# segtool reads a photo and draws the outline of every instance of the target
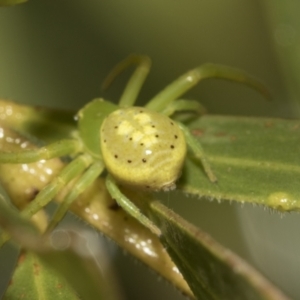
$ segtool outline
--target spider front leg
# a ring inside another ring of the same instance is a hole
[[[29,218],[32,216],[49,203],[58,193],[63,187],[73,179],[79,175],[91,164],[93,160],[90,155],[80,155],[72,161],[58,174],[56,178],[42,189],[31,203],[27,205],[21,213],[24,216]]]
[[[71,153],[76,153],[81,149],[81,145],[79,141],[75,140],[71,140],[65,139],[67,140],[61,140],[57,142],[51,144],[37,149],[26,150],[19,152],[0,152],[0,163],[13,163],[15,164],[36,162],[40,160],[48,160],[52,158],[59,157],[66,155],[73,154]]]
[[[256,90],[269,100],[270,96],[266,86],[259,81],[245,72],[241,70],[226,66],[214,64],[205,64],[189,71],[170,84],[153,98],[151,99],[145,107],[155,111],[162,112],[168,105],[204,79],[213,78],[223,79],[244,84]]]
[[[104,164],[100,161],[92,164],[85,172],[75,183],[72,187],[70,192],[66,196],[60,204],[57,209],[53,216],[51,221],[48,226],[46,232],[48,233],[52,231],[62,219],[64,217],[72,203],[76,200],[78,196],[88,188],[100,175],[104,169]]]
[[[21,213],[23,216],[30,217],[32,216],[51,201],[64,186],[73,179],[80,174],[94,161],[90,155],[80,155],[66,166],[54,180],[42,189],[31,203],[27,205]],[[36,162],[43,159],[48,160],[52,158],[78,153],[82,147],[81,143],[77,140],[61,140],[46,146],[36,149],[25,150],[21,152],[2,152],[0,155],[0,163],[29,163]]]
[[[183,112],[188,111],[186,112],[191,112],[196,115],[200,116],[206,113],[206,110],[204,106],[199,102],[195,100],[179,99],[172,102],[160,112],[163,114],[170,117],[171,116],[175,113],[178,112]]]
[[[130,215],[134,218],[136,219],[146,227],[153,233],[158,236],[160,236],[161,232],[159,228],[148,218],[144,215],[142,213],[138,207],[132,202],[121,192],[112,176],[108,175],[106,179],[106,186],[112,198],[115,199],[118,204]]]
[[[187,100],[176,100],[182,95],[202,80],[209,78],[218,78],[238,82],[247,85],[261,93],[267,98],[270,98],[269,93],[265,86],[259,81],[245,72],[241,70],[225,66],[212,64],[205,64],[197,68],[191,70],[180,77],[169,85],[148,102],[148,103],[145,107],[151,110],[163,113],[169,116],[176,112],[186,110],[201,109],[200,104]],[[188,129],[182,124],[178,123],[185,136],[186,142],[191,149],[202,164],[205,172],[212,182],[216,182],[217,179],[213,172],[200,144],[191,134]]]

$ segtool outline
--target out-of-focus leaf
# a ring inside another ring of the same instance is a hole
[[[75,114],[74,112],[52,109],[48,108],[28,106],[9,101],[0,99],[0,119],[6,127],[9,127],[28,136],[30,138],[48,143],[52,142],[59,139],[70,137],[72,133],[76,128],[76,123],[74,118]]]
[[[300,191],[298,187],[300,180],[300,121],[296,120],[271,119],[263,118],[249,118],[225,116],[203,116],[191,125],[191,130],[201,143],[219,181],[214,184],[209,181],[200,164],[196,163],[191,157],[186,162],[182,176],[178,184],[180,189],[186,193],[193,194],[210,199],[225,200],[262,204],[281,211],[300,210]]]
[[[20,4],[25,2],[28,0],[0,0],[0,6],[10,6]]]
[[[294,103],[293,112],[296,117],[300,117],[300,84],[299,86],[300,78],[299,58],[300,34],[300,21],[299,17],[300,1],[288,0],[283,1],[279,0],[275,0],[273,1],[263,1],[262,3],[265,7],[264,11],[268,21],[269,21],[270,39],[273,43],[273,45],[279,57],[279,61],[281,66],[281,70],[285,73],[282,77],[289,89],[289,97],[285,100]]]
[[[5,300],[18,299],[30,300],[35,299],[42,299],[46,300],[61,299],[71,300],[79,298],[74,291],[70,289],[65,279],[61,275],[45,264],[35,255],[32,253],[28,252],[26,253],[22,253],[20,257],[14,274],[4,297]]]
[[[2,229],[10,228],[10,231],[18,230],[17,231],[20,236],[24,233],[29,235],[38,233],[38,229],[31,223],[24,219],[19,216],[19,211],[12,204],[10,200],[9,196],[4,189],[2,185],[0,185],[0,225]],[[0,248],[9,238],[9,234],[5,231],[1,230],[0,235]],[[15,224],[14,228],[11,228],[11,224]]]
[[[48,266],[52,266],[64,276],[73,288],[80,295],[80,299],[93,300],[118,300],[121,298],[118,290],[114,285],[115,282],[112,280],[111,273],[106,269],[110,267],[107,258],[101,253],[101,246],[97,241],[97,235],[91,235],[89,231],[79,229],[61,230],[55,231],[49,238],[46,250],[41,251],[37,250],[35,251],[39,256]],[[99,253],[101,257],[100,262],[94,258],[99,257]]]
[[[189,223],[157,201],[151,203],[151,210],[156,223],[162,231],[162,241],[177,266],[189,284],[197,299],[206,300],[213,300],[217,299],[228,300],[288,300],[277,288],[273,286],[255,270],[229,250],[220,245],[207,234]]]
[[[95,254],[91,251],[93,242],[85,231],[79,230],[62,230],[53,232],[50,236],[41,236],[29,220],[24,219],[17,211],[2,201],[0,201],[0,225],[12,238],[16,242],[24,249],[31,250],[39,257],[39,262],[35,256],[30,256],[26,262],[22,261],[22,267],[20,265],[14,278],[15,284],[11,283],[6,299],[14,299],[15,296],[19,295],[25,299],[62,299],[75,299],[74,294],[68,289],[58,298],[58,293],[62,293],[62,289],[58,288],[61,284],[65,284],[60,276],[56,279],[57,271],[62,275],[78,294],[80,299],[95,300],[105,299],[106,300],[112,300],[119,299],[116,292],[111,288],[107,279],[103,277],[103,271],[95,259]],[[51,271],[50,267],[56,271]]]

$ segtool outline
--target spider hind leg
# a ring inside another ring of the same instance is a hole
[[[204,170],[210,181],[214,183],[217,182],[217,178],[212,170],[212,169],[207,158],[201,145],[193,136],[190,132],[188,128],[181,123],[178,122],[179,127],[180,127],[184,134],[186,141],[186,142],[193,152],[197,159],[201,161]]]
[[[161,232],[159,228],[147,217],[143,214],[137,206],[132,202],[121,192],[116,183],[114,179],[109,175],[108,175],[106,179],[106,186],[112,198],[115,199],[118,204],[130,215],[134,218],[136,219],[146,227],[154,234],[160,237],[161,233]]]

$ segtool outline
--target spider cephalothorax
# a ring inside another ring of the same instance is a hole
[[[42,148],[14,153],[0,152],[0,163],[28,163],[50,158],[70,155],[73,159],[54,180],[50,182],[22,212],[23,216],[30,217],[54,198],[59,191],[69,182],[77,177],[73,187],[62,202],[49,225],[48,229],[52,229],[59,222],[66,212],[70,204],[106,169],[108,173],[106,180],[107,190],[122,208],[159,236],[160,231],[152,221],[145,216],[141,212],[118,188],[118,183],[131,187],[149,191],[168,190],[175,187],[175,182],[180,176],[186,155],[190,153],[200,161],[209,180],[213,183],[217,180],[204,153],[200,144],[191,134],[188,128],[183,124],[171,119],[174,112],[188,111],[197,116],[202,110],[202,106],[196,101],[177,99],[202,79],[214,77],[245,83],[263,93],[267,92],[262,84],[242,71],[221,65],[205,64],[186,73],[170,84],[153,98],[143,107],[134,106],[141,88],[150,68],[151,63],[149,57],[138,55],[131,55],[119,64],[110,74],[105,82],[106,87],[121,72],[131,64],[137,64],[137,68],[131,77],[117,105],[102,99],[96,99],[90,102],[78,112],[78,130],[73,139],[61,140]]]

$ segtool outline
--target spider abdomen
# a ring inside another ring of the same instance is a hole
[[[101,150],[104,162],[108,170],[118,182],[128,185],[150,190],[167,190],[175,187],[175,182],[180,175],[186,152],[186,144],[183,133],[176,123],[166,116],[146,109],[141,107],[130,107],[115,111],[108,116],[104,121],[101,128]]]

